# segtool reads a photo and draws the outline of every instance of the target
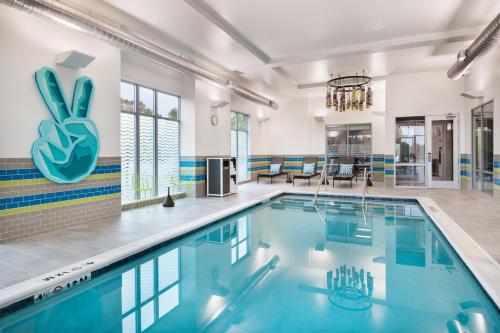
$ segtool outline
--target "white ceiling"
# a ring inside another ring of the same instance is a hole
[[[416,1],[396,0],[170,0],[86,0],[85,3],[96,11],[95,2],[105,2],[111,8],[134,19],[136,28],[142,23],[142,34],[147,34],[148,30],[154,31],[154,39],[168,45],[176,45],[175,52],[182,52],[200,62],[210,63],[238,74],[251,81],[252,86],[279,94],[289,94],[297,90],[297,85],[325,82],[331,74],[351,74],[365,69],[371,76],[380,76],[446,69],[452,64],[459,49],[469,45],[471,41],[500,10],[500,0],[420,0]],[[121,23],[125,26],[132,21],[123,19]]]

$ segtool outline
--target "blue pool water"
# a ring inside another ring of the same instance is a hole
[[[356,332],[500,332],[499,310],[488,298],[457,256],[416,202],[404,201],[369,201],[365,214],[356,200],[323,198],[314,209],[309,201],[297,196],[283,196],[225,219],[218,223],[66,291],[0,319],[0,333],[29,332]]]

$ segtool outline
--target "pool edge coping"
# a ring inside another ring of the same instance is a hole
[[[418,202],[429,217],[451,245],[453,249],[478,282],[495,305],[500,309],[500,280],[494,278],[500,276],[500,266],[488,252],[470,235],[457,223],[432,199],[428,197],[415,197]]]
[[[34,298],[39,294],[51,289],[71,283],[100,270],[117,262],[144,251],[159,244],[167,242],[170,240],[206,226],[217,221],[246,209],[268,201],[286,192],[281,190],[261,195],[256,198],[235,205],[230,207],[173,227],[161,232],[137,240],[130,243],[60,268],[56,270],[45,273],[12,285],[5,288],[0,289],[0,318],[1,318],[24,307],[35,303]],[[19,307],[5,312],[5,309],[19,303],[22,303]],[[31,297],[33,302],[28,302]]]
[[[286,194],[312,196],[314,193],[298,190],[277,190],[202,217],[193,220],[130,243],[60,268],[55,270],[9,286],[0,290],[0,318],[34,303],[36,295],[78,279],[84,276],[88,276],[119,261],[135,255],[155,246],[202,228],[224,218],[246,209],[268,201],[278,196]],[[384,195],[368,194],[369,198],[415,200],[445,237],[457,254],[474,276],[478,282],[498,308],[500,308],[500,282],[496,282],[490,275],[500,275],[500,265],[463,229],[443,210],[431,199],[427,197]],[[350,197],[361,198],[361,194],[345,193],[318,192],[320,196],[337,197]],[[19,308],[5,310],[19,303]],[[50,276],[50,280],[43,280]]]

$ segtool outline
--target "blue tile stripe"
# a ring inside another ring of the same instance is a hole
[[[113,186],[108,186],[89,188],[41,194],[13,197],[0,199],[0,210],[16,208],[50,203],[71,200],[90,197],[112,194],[119,193],[121,192],[121,185],[111,185]]]
[[[500,169],[500,160],[495,160],[493,163],[493,167],[496,168]]]
[[[384,157],[373,157],[372,160],[374,162],[383,162],[385,161]]]
[[[248,171],[256,171],[263,170],[267,170],[270,168],[267,166],[256,166],[252,167],[248,167]]]
[[[470,172],[466,170],[461,170],[460,172],[460,176],[466,177],[470,177]]]
[[[462,164],[470,164],[471,162],[471,160],[470,159],[462,158],[460,160],[461,165]]]
[[[180,180],[185,182],[188,181],[195,181],[206,180],[206,176],[204,175],[181,175],[180,178]]]
[[[385,170],[384,166],[373,166],[372,169],[373,172],[384,172]]]
[[[37,168],[33,168],[31,169],[4,169],[0,170],[0,181],[8,181],[17,180],[32,179],[45,178]],[[121,172],[121,165],[103,165],[101,166],[96,166],[92,174],[104,174],[117,173]]]
[[[180,167],[206,167],[207,164],[206,161],[180,161]]]
[[[285,172],[286,171],[297,170],[302,170],[302,166],[288,165],[284,167]]]

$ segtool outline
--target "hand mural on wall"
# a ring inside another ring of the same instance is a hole
[[[87,177],[95,168],[97,162],[99,149],[99,138],[96,125],[89,117],[90,110],[94,94],[94,85],[92,79],[86,76],[80,77],[75,84],[71,109],[70,108],[57,74],[52,68],[44,67],[35,72],[35,80],[40,93],[53,118],[42,121],[38,129],[40,136],[34,143],[32,147],[32,155],[35,165],[46,178],[58,183],[76,183]]]

